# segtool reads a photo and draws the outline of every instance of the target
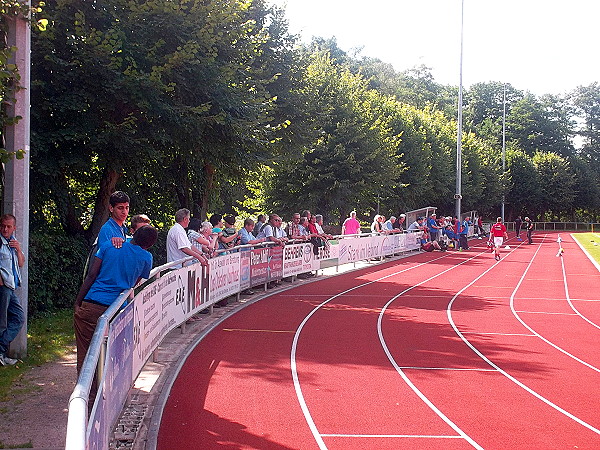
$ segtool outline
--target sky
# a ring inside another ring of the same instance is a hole
[[[566,93],[581,85],[585,86],[600,80],[600,68],[598,24],[600,17],[600,0],[464,0],[463,55],[463,86],[467,88],[474,83],[495,81],[509,83],[517,89],[529,91],[537,95]],[[393,65],[398,72],[423,64],[431,69],[437,83],[459,86],[461,29],[461,0],[270,0],[274,3],[285,8],[291,31],[300,35],[305,42],[309,42],[312,36],[336,37],[339,48],[347,52],[355,48],[363,48],[359,55],[378,58]]]

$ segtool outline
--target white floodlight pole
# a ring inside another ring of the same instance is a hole
[[[456,215],[460,220],[461,216],[462,183],[462,126],[463,104],[463,84],[462,80],[463,58],[463,45],[464,11],[464,0],[461,0],[461,17],[460,40],[460,53],[459,76],[458,114],[457,146],[456,159],[456,193],[455,197],[456,201]]]
[[[506,141],[505,137],[506,127],[506,85],[504,82],[503,91],[503,114],[502,137],[502,167],[503,181],[506,169],[506,158],[505,154],[506,150]],[[503,223],[505,220],[505,197],[504,186],[503,188],[501,210],[501,216]]]

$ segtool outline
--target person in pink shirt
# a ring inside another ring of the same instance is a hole
[[[360,224],[356,217],[356,211],[352,211],[349,216],[344,222],[342,226],[342,235],[352,235],[360,233]]]

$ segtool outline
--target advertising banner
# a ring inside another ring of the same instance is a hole
[[[283,278],[283,247],[272,247],[269,249],[268,272],[268,281],[279,280]]]
[[[266,283],[268,281],[269,263],[269,256],[271,249],[267,247],[265,248],[258,248],[254,249],[249,252],[244,252],[250,254],[250,274],[251,286],[255,286]]]
[[[218,256],[209,260],[210,269],[209,270],[209,301],[213,303],[235,294],[240,291],[240,252],[235,252]]]

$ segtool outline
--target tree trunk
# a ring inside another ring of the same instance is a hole
[[[62,173],[57,173],[55,189],[54,188],[53,196],[62,225],[65,232],[68,236],[80,236],[84,234],[84,230],[77,213],[75,205],[73,204],[71,192],[65,174],[61,172]]]
[[[121,174],[112,169],[105,168],[103,172],[94,208],[94,212],[90,226],[85,232],[85,236],[89,244],[92,245],[96,238],[101,228],[109,217],[109,200],[110,196],[114,191]]]

